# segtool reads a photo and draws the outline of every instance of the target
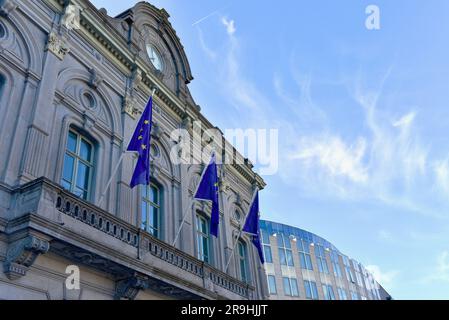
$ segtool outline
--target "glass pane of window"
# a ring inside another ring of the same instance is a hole
[[[76,153],[77,137],[77,135],[75,133],[71,132],[70,131],[68,135],[67,148],[68,150],[74,153]]]
[[[268,263],[272,263],[273,261],[272,256],[271,247],[267,245],[264,245],[264,253],[265,261]]]
[[[142,201],[142,205],[141,210],[142,210],[141,217],[142,218],[141,227],[143,230],[147,230],[147,203],[144,201]]]
[[[269,275],[268,277],[268,281],[269,293],[272,294],[276,294],[277,292],[276,285],[275,276]]]
[[[291,242],[290,237],[285,237],[284,240],[284,244],[286,248],[291,249]]]
[[[261,230],[262,238],[262,242],[265,244],[270,244],[269,237],[269,236],[268,232]]]
[[[149,217],[149,225],[151,229],[157,229],[158,216],[157,209],[154,207],[150,205],[149,208],[150,212]]]
[[[300,261],[300,265],[302,269],[307,269],[306,258],[305,259],[305,254],[301,252],[299,255]]]
[[[286,257],[285,252],[285,250],[283,249],[279,249],[279,257],[281,265],[287,265]]]
[[[63,180],[62,183],[63,188],[67,190],[70,190],[71,186],[70,183],[67,182]]]
[[[63,179],[68,182],[72,182],[72,179],[74,167],[74,158],[66,153],[64,161],[63,175]],[[69,186],[67,189],[70,190],[70,183]]]
[[[81,139],[80,152],[80,158],[88,162],[91,162],[91,158],[92,148],[90,144],[88,143],[83,139]]]
[[[247,279],[246,271],[246,267],[245,260],[243,259],[241,259],[240,262],[241,279],[242,281],[246,281]]]
[[[303,244],[304,252],[310,254],[310,243],[306,241],[305,240]]]
[[[293,257],[291,250],[286,250],[287,256],[287,265],[290,266],[294,266]]]
[[[304,285],[306,294],[306,298],[311,299],[313,298],[312,293],[310,282],[306,280],[305,282],[304,280]]]
[[[150,192],[150,201],[151,201],[156,204],[159,204],[158,193],[159,195],[158,189],[156,187],[152,186],[151,185]]]
[[[291,284],[292,296],[299,296],[299,293],[297,281],[296,279],[291,279]]]
[[[306,256],[307,268],[309,270],[313,270],[313,266],[312,262],[311,257],[308,253]]]
[[[202,240],[203,244],[203,252],[204,260],[205,262],[209,262],[208,251],[209,251],[209,247],[208,238],[204,237],[203,238]]]
[[[285,295],[291,296],[290,279],[285,277],[283,279],[283,283],[284,291]]]
[[[317,287],[315,282],[310,282],[311,287],[313,296],[313,299],[318,299],[318,294]]]
[[[77,178],[76,183],[77,181],[76,186],[79,188],[86,190],[88,189],[89,182],[89,178],[90,168],[88,167],[84,164],[80,162],[78,166]]]

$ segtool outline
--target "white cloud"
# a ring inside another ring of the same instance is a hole
[[[449,159],[444,159],[446,160],[436,160],[433,165],[433,168],[435,176],[436,182],[436,186],[440,188],[441,189],[443,193],[449,194]]]
[[[308,170],[316,170],[321,167],[332,177],[345,177],[354,182],[367,182],[368,175],[362,161],[365,154],[366,146],[366,141],[362,138],[358,139],[356,143],[352,145],[348,145],[342,141],[339,137],[333,136],[324,136],[317,138],[305,138],[299,143],[298,152],[291,156],[291,160],[298,160],[303,163],[304,167]]]
[[[410,126],[413,122],[415,118],[416,114],[415,112],[411,112],[405,115],[397,121],[396,120],[393,124],[394,127],[406,127]]]
[[[221,20],[223,24],[226,28],[228,35],[232,36],[236,31],[235,23],[234,20],[229,20],[225,17],[224,16]]]
[[[366,266],[366,268],[373,276],[376,281],[384,287],[387,291],[391,291],[392,287],[394,287],[394,284],[399,272],[395,270],[391,271],[382,271],[380,267],[376,265],[368,265],[370,266]]]

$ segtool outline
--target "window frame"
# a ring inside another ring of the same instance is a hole
[[[269,293],[271,295],[277,295],[277,288],[276,279],[275,275],[268,274],[267,277],[267,281]],[[272,284],[274,285],[274,292],[271,290],[272,288],[271,284]],[[271,278],[274,281],[271,283],[270,281]]]
[[[293,267],[294,267],[294,260],[289,237],[285,237],[284,234],[280,233],[277,236],[277,243],[279,256],[280,264],[284,266]]]
[[[60,180],[62,185],[64,189],[79,197],[84,200],[90,201],[93,193],[93,180],[95,168],[95,143],[87,136],[81,132],[71,127],[70,127],[66,135],[66,140],[64,152],[62,171]],[[87,189],[82,189],[86,193],[86,197],[77,195],[75,192],[77,188],[81,189],[77,185],[77,179],[80,163],[88,167],[89,169],[89,174],[87,183],[88,187]],[[71,181],[66,180],[64,177],[64,172],[66,168],[66,156],[72,157],[73,161],[73,166],[71,169]],[[81,151],[81,142],[85,142],[89,145],[91,149],[90,160],[88,161],[82,158],[80,153]],[[76,136],[76,141],[75,152],[71,151],[68,145],[70,137],[70,133]],[[64,182],[70,185],[70,189],[67,189],[64,184]]]
[[[310,243],[303,239],[299,239],[297,242],[297,246],[300,264],[301,269],[313,271],[313,265],[310,250]]]
[[[162,225],[162,214],[163,192],[163,188],[154,182],[150,182],[150,185],[145,186],[141,186],[141,215],[140,228],[145,231],[149,233],[154,237],[158,239],[162,239],[163,234]],[[157,211],[157,227],[150,226],[150,220],[151,208],[155,208]],[[150,197],[152,188],[156,189],[157,193],[157,203],[153,202]],[[146,206],[145,210],[146,218],[146,223],[145,228],[142,228],[143,222],[143,216],[144,212],[143,208],[144,204]],[[145,192],[145,195],[142,194]],[[153,232],[156,231],[156,234]]]
[[[197,258],[202,261],[211,265],[212,261],[211,241],[210,232],[210,218],[201,213],[197,212],[195,222],[196,226],[195,230],[197,246],[196,244]],[[200,222],[204,222],[204,226],[206,227],[207,233],[205,233],[199,228]],[[204,242],[199,240],[206,239],[207,247],[207,253],[204,253]],[[202,247],[203,251],[200,251]]]
[[[315,300],[319,300],[319,297],[316,282],[314,281],[308,280],[304,280],[304,286],[306,294],[306,299]],[[308,292],[310,292],[310,296],[308,296]]]
[[[239,272],[240,280],[244,282],[249,283],[250,279],[249,260],[248,255],[248,247],[246,243],[243,239],[239,239],[238,241],[237,248],[237,255],[239,268]],[[244,255],[242,257],[240,250],[241,246],[242,247],[244,251]],[[242,261],[243,263],[243,271],[242,268]]]

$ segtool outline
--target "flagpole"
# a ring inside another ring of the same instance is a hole
[[[126,155],[126,151],[123,151],[113,171],[112,172],[111,176],[107,183],[103,192],[101,195],[97,206],[100,207],[111,184],[123,160],[125,155]],[[156,91],[156,87],[154,87],[150,98],[154,98],[153,97]]]
[[[258,191],[259,191],[257,187],[255,191],[256,192],[254,192],[250,206],[247,213],[245,214],[245,218],[243,223],[240,228],[239,233],[234,244],[225,268],[225,272],[227,273],[229,265],[232,260],[233,255],[235,250],[238,243],[238,241],[241,236],[242,235],[244,226],[246,222],[246,218],[247,218],[252,205],[254,201]]]
[[[185,222],[186,222],[187,216],[190,210],[189,210],[195,200],[195,198],[194,198],[197,192],[203,178],[207,169],[207,166],[206,166],[203,171],[201,175],[200,179],[197,185],[194,194],[193,192],[193,197],[186,209],[187,210],[183,213],[183,217],[180,225],[177,232],[174,240],[172,244],[174,247],[180,235],[180,233]]]

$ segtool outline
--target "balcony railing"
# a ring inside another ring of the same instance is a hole
[[[114,239],[118,240],[123,244],[131,246],[130,250],[126,250],[126,245],[122,254],[128,255],[138,252],[137,257],[133,257],[136,261],[152,263],[152,270],[160,270],[161,274],[170,273],[170,281],[176,285],[176,276],[181,283],[190,282],[196,286],[201,285],[203,289],[212,296],[233,299],[254,299],[254,287],[231,276],[176,248],[154,237],[150,234],[122,220],[116,216],[92,204],[77,197],[73,194],[65,190],[58,185],[44,178],[40,178],[25,185],[16,191],[23,206],[16,208],[15,216],[32,212],[52,218],[45,211],[52,207],[58,215],[64,214],[79,222],[97,230]],[[62,221],[60,216],[56,220]],[[36,194],[41,195],[36,198]]]

